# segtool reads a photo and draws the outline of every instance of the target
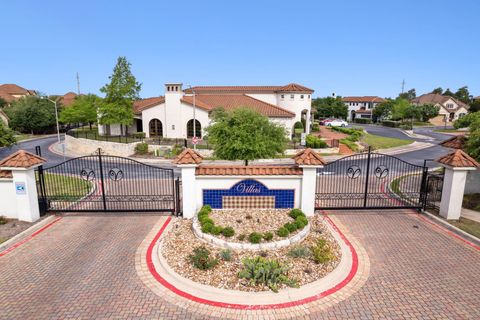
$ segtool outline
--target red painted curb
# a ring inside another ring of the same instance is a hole
[[[332,226],[339,234],[343,241],[346,243],[350,250],[352,255],[352,267],[349,273],[345,279],[334,287],[312,296],[300,300],[276,304],[256,305],[234,304],[227,303],[205,299],[192,295],[177,288],[162,277],[155,269],[152,259],[153,248],[171,220],[171,217],[168,218],[152,241],[147,250],[146,261],[150,272],[157,281],[176,294],[192,301],[217,307],[220,307],[232,309],[253,310],[278,309],[296,306],[311,302],[323,298],[336,292],[347,285],[354,277],[358,270],[358,256],[354,248],[344,235],[333,222],[325,212],[324,214],[325,217]]]
[[[1,252],[0,253],[0,257],[1,257],[11,252],[20,246],[33,238],[48,228],[61,219],[62,219],[62,217],[58,217],[53,221],[46,225],[40,229],[36,231],[26,238],[16,243],[12,246],[5,250]]]

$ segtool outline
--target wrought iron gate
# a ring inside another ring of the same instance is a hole
[[[175,181],[173,169],[157,167],[138,162],[132,159],[114,156],[102,155],[101,151],[96,155],[86,156],[68,160],[58,165],[47,168],[39,167],[36,173],[40,207],[43,211],[72,212],[168,212],[179,215],[180,211],[179,202],[179,181]]]
[[[393,156],[378,153],[374,153],[370,152],[345,157],[327,164],[322,168],[317,169],[317,178],[315,204],[315,209],[370,209],[393,208],[414,208],[419,209],[423,208],[425,197],[424,187],[427,168],[409,163]]]
[[[444,178],[444,171],[440,172],[429,172],[426,179],[425,188],[425,200],[424,209],[429,209],[440,210],[440,203],[442,198],[442,194]]]

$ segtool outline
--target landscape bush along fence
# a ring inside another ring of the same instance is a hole
[[[396,128],[399,127],[400,127],[401,123],[400,121],[386,120],[384,120],[381,122],[383,126],[392,127]]]
[[[366,124],[371,124],[372,122],[372,120],[367,118],[355,118],[353,122],[355,123]]]
[[[144,133],[140,133],[128,134],[122,136],[100,135],[98,134],[97,130],[70,130],[65,133],[75,138],[80,138],[101,141],[123,143],[144,142],[145,138]]]

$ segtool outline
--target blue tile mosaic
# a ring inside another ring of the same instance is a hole
[[[268,189],[265,185],[255,180],[249,179],[247,180],[243,180],[237,183],[229,189],[207,189],[203,190],[203,205],[210,205],[212,208],[219,209],[223,208],[222,200],[223,196],[239,196],[243,197],[254,196],[274,196],[275,200],[275,208],[294,208],[294,189]]]

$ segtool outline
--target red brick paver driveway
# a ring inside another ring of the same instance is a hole
[[[0,258],[0,319],[67,319],[71,318],[88,319],[197,319],[200,315],[193,310],[187,310],[163,300],[146,288],[137,276],[134,259],[137,248],[160,216],[103,216],[76,217],[65,217],[48,229],[20,247]],[[438,231],[414,215],[407,215],[402,213],[372,214],[358,212],[350,214],[335,214],[336,218],[348,229],[344,233],[354,235],[367,250],[371,264],[370,277],[362,288],[347,299],[321,313],[311,313],[309,317],[315,319],[427,318],[480,319],[480,252]]]

